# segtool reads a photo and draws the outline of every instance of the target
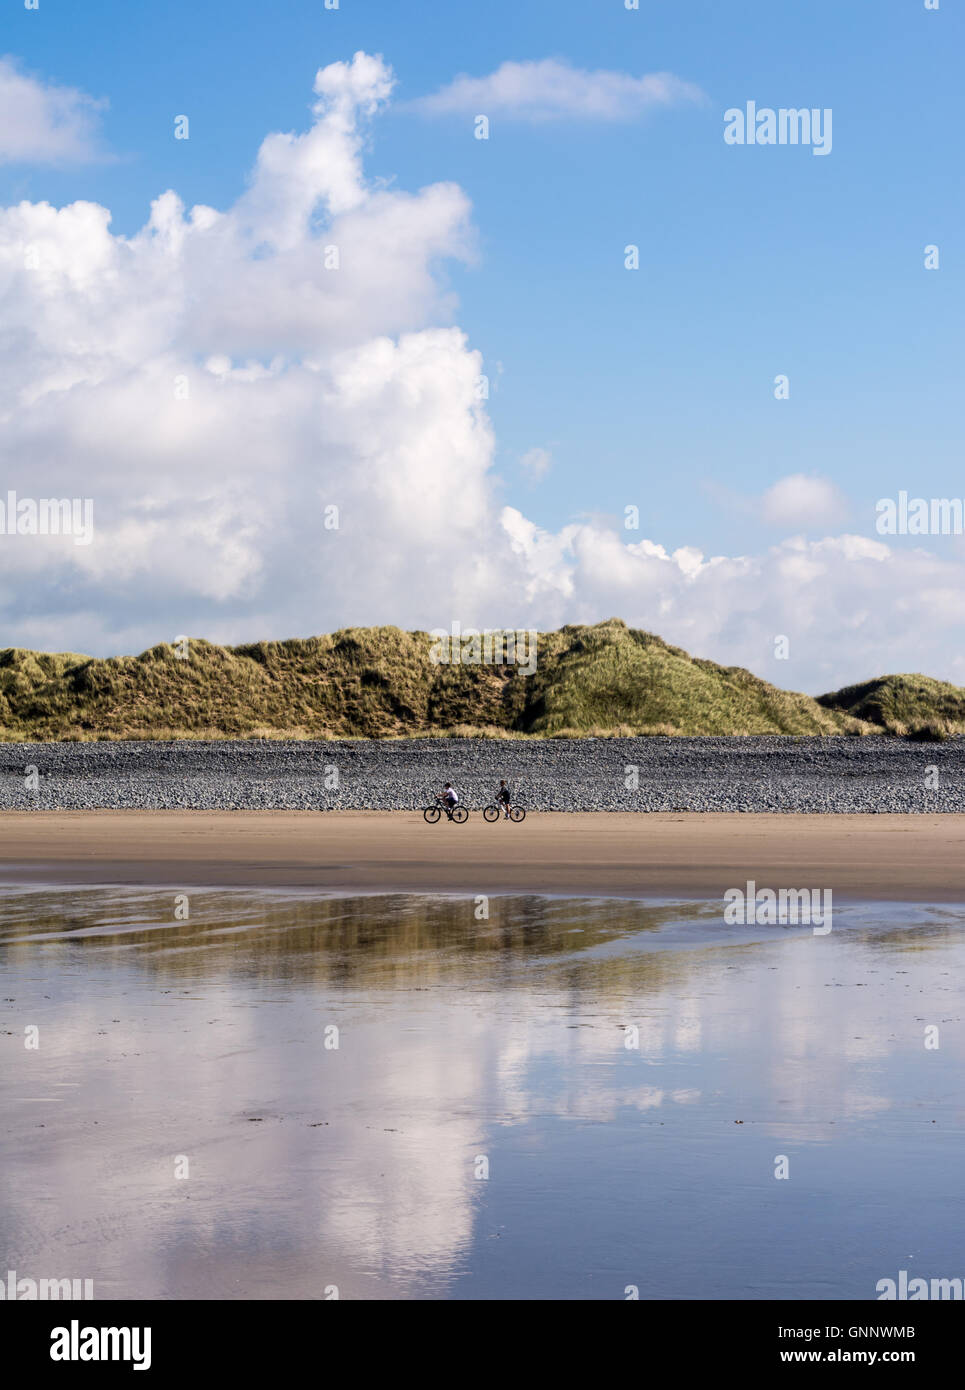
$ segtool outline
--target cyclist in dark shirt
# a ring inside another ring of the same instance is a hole
[[[505,818],[509,818],[511,799],[510,792],[505,781],[501,779],[499,789],[496,795],[496,803],[502,807]]]

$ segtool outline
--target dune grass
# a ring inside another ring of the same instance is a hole
[[[892,734],[927,741],[965,734],[965,689],[918,674],[896,674],[882,677],[818,697],[822,706],[873,724]]]
[[[591,626],[568,626],[539,636],[537,670],[528,676],[514,665],[433,664],[430,634],[389,627],[346,629],[326,636],[225,647],[192,638],[185,657],[163,643],[139,655],[97,659],[69,653],[47,655],[15,648],[0,652],[0,738],[7,741],[192,738],[389,738],[418,736],[555,737],[741,734],[839,735],[878,732],[882,726],[870,701],[855,709],[779,689],[745,671],[694,658],[656,637],[614,619]]]

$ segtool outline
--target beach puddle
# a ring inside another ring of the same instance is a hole
[[[0,1142],[0,1277],[92,1279],[95,1298],[475,1298],[479,1299],[876,1298],[876,1281],[899,1275],[961,1278],[963,1092],[965,913],[948,907],[835,904],[834,929],[726,926],[721,905],[514,897],[312,896],[300,893],[87,889],[0,889],[0,1034],[5,1113]]]

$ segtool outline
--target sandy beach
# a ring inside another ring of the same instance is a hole
[[[314,888],[327,891],[514,892],[711,899],[751,878],[760,886],[827,887],[840,897],[880,901],[965,902],[965,815],[747,815],[530,814],[523,825],[487,824],[475,813],[466,825],[426,825],[419,813],[189,812],[96,812],[0,813],[0,882]]]

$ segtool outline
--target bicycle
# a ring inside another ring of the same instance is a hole
[[[503,813],[502,806],[500,802],[494,802],[483,808],[483,818],[490,823],[496,822]],[[509,818],[516,823],[521,823],[525,818],[526,812],[524,807],[514,803],[510,808]]]
[[[444,809],[449,820],[457,824],[464,824],[469,818],[469,809],[457,803],[454,807],[444,806],[438,802],[423,809],[423,816],[425,821],[430,824],[435,824],[440,820]]]

